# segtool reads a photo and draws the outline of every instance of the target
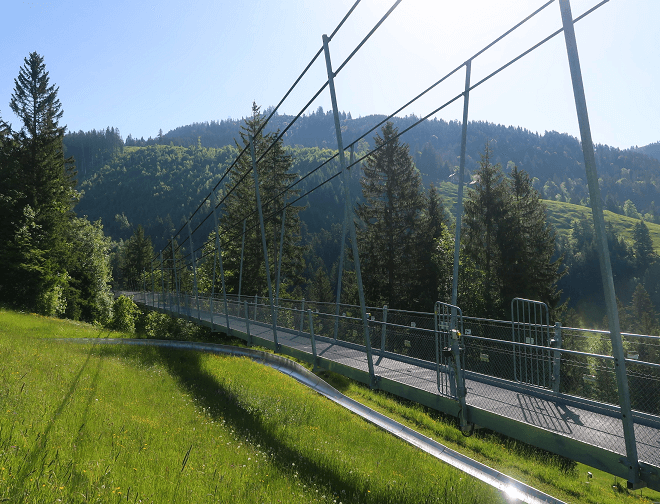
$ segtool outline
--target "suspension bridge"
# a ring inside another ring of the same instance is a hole
[[[481,426],[626,479],[631,490],[647,486],[660,492],[660,337],[620,333],[594,153],[573,25],[608,2],[602,1],[576,18],[572,15],[569,0],[559,0],[561,27],[476,83],[471,82],[471,67],[483,53],[555,2],[550,0],[361,136],[344,144],[334,79],[403,0],[397,0],[341,64],[334,68],[330,56],[331,41],[361,0],[357,0],[330,36],[323,35],[321,47],[254,136],[258,135],[314,63],[323,55],[328,78],[297,115],[258,158],[252,138],[166,247],[171,253],[152,258],[151,283],[133,298],[150,309],[176,316],[295,358],[457,417],[466,436]],[[514,299],[511,306],[512,321],[489,320],[465,316],[456,304],[469,99],[471,92],[562,32],[565,40],[589,186],[609,323],[608,332],[550,325],[547,305],[534,300]],[[452,300],[437,303],[431,314],[367,306],[364,295],[352,202],[346,180],[347,172],[385,144],[355,159],[353,147],[379,127],[453,75],[465,70],[465,89],[399,133],[396,138],[462,98],[463,114],[456,217]],[[345,197],[336,303],[284,299],[280,294],[280,274],[286,210],[319,186],[286,202],[266,216],[263,210],[277,198],[262,203],[257,165],[326,88],[330,92],[338,147],[335,155],[288,187],[285,193],[332,161],[339,168],[322,183],[342,177]],[[226,292],[222,251],[245,232],[245,220],[258,214],[268,295],[247,297]],[[245,202],[245,215],[230,226],[219,227],[218,215],[227,199],[251,173],[257,200]],[[344,245],[348,236],[351,245],[360,305],[340,304],[344,266]],[[192,244],[205,243],[212,231],[215,238],[211,292],[200,293],[197,283],[197,262],[210,251]],[[281,215],[283,225],[277,266],[269,255],[264,222]],[[251,159],[252,169],[231,186],[228,176],[242,158]],[[603,340],[611,342],[611,356],[584,350],[604,347],[592,343]],[[190,288],[183,288],[181,279],[185,275],[192,277]],[[217,274],[221,288],[215,292]]]

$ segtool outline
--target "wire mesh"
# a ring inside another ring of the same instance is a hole
[[[471,406],[493,411],[503,416],[576,438],[602,448],[626,454],[621,421],[618,412],[618,394],[609,334],[605,331],[570,328],[549,328],[543,324],[544,338],[560,334],[562,347],[546,348],[526,340],[516,341],[511,322],[467,317],[463,317],[463,332],[460,365],[466,375],[467,403]],[[434,314],[369,306],[367,310],[369,338],[373,349],[376,372],[413,387],[456,398],[456,385],[449,352],[441,355],[451,347],[447,322],[451,316],[450,311],[438,318],[438,341],[437,348]],[[311,311],[317,354],[367,372],[363,322],[360,306],[341,304],[336,318],[336,304],[304,300],[280,299],[276,309],[278,332],[281,343],[312,353],[309,311]],[[626,362],[640,460],[660,466],[660,454],[657,449],[660,426],[660,365],[658,361],[659,336],[625,334]],[[188,293],[129,292],[135,301],[159,307],[193,320],[199,317],[209,321],[212,307],[215,326],[226,325],[223,296],[195,296]],[[227,307],[231,322],[245,329],[246,304],[250,322],[261,325],[260,337],[272,338],[272,311],[268,297],[227,295]],[[559,366],[559,387],[555,391],[518,379],[513,368],[522,348],[539,350],[537,356],[548,371],[556,360]],[[438,368],[444,375],[440,388]]]
[[[549,349],[552,338],[547,305],[544,303],[525,299],[515,298],[511,302],[512,324],[512,341],[519,343],[524,343],[524,345],[513,345],[514,358],[513,363],[515,380],[537,386],[552,388],[553,378],[552,372],[553,368],[551,354]]]

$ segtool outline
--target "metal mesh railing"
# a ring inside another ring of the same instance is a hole
[[[470,317],[464,317],[460,353],[460,368],[468,383],[467,403],[471,405],[486,408],[496,407],[499,414],[568,435],[576,435],[596,446],[624,453],[621,421],[617,415],[619,398],[609,335],[606,331],[554,326],[528,324],[521,339],[511,322]],[[385,358],[419,370],[417,375],[408,377],[406,383],[456,399],[456,385],[448,329],[443,326],[436,332],[432,313],[369,307],[367,311],[367,332],[375,361]],[[281,299],[275,308],[278,329],[284,329],[285,344],[301,344],[311,351],[312,331],[318,345],[344,345],[357,351],[353,366],[365,368],[365,332],[360,306],[341,304],[338,317],[336,304],[303,300]],[[660,465],[657,449],[658,428],[660,417],[660,337],[623,333],[630,396],[640,448],[640,460]],[[136,301],[156,306],[192,319],[199,317],[209,320],[212,312],[214,324],[224,326],[226,319],[223,296],[193,296],[188,293],[131,293]],[[231,325],[245,320],[247,308],[248,323],[272,326],[272,312],[268,298],[253,296],[227,296],[227,309]],[[594,414],[588,427],[575,411],[575,403]],[[266,331],[262,337],[272,338],[272,331]],[[544,334],[537,339],[526,334]],[[556,394],[561,394],[562,400],[555,401]],[[310,311],[314,330],[310,326]]]

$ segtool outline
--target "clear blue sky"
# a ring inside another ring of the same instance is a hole
[[[149,137],[189,123],[247,116],[253,99],[263,107],[276,104],[321,45],[321,34],[330,34],[355,0],[254,0],[246,2],[220,0],[152,1],[11,0],[4,5],[0,23],[0,113],[15,127],[20,126],[8,107],[15,80],[24,58],[33,50],[44,56],[52,83],[58,84],[66,124],[71,131],[118,127],[123,136]],[[357,116],[375,113],[389,114],[545,2],[510,0],[490,1],[405,0],[337,77],[338,108]],[[594,141],[622,148],[660,141],[660,0],[612,0],[576,25],[577,36]],[[525,127],[533,131],[555,130],[578,135],[563,34],[475,90],[470,99],[470,119]],[[562,25],[557,1],[532,22],[473,62],[473,82]],[[330,45],[335,69],[395,0],[363,0]],[[295,114],[325,80],[325,63],[321,57],[281,111]],[[462,90],[464,74],[451,79],[406,112],[422,116]],[[598,0],[572,0],[574,17],[596,4]],[[446,119],[461,119],[461,104],[454,104],[438,115]],[[330,98],[326,90],[309,109],[330,108]]]

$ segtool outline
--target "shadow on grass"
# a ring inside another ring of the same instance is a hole
[[[338,473],[337,469],[319,463],[305,456],[295,448],[282,442],[267,424],[257,415],[243,407],[233,391],[227,388],[212,375],[201,369],[202,355],[194,351],[183,351],[157,347],[157,351],[168,371],[195,400],[199,405],[208,409],[215,420],[224,419],[225,423],[243,436],[250,439],[252,443],[258,443],[274,454],[272,462],[278,466],[283,473],[292,473],[292,462],[295,461],[295,470],[301,480],[325,487],[332,493],[344,495],[352,501],[360,502],[367,499],[367,490],[365,486]],[[392,495],[379,495],[372,490],[368,495],[369,502],[392,502]]]
[[[25,486],[29,477],[36,471],[40,471],[39,478],[51,464],[59,458],[59,449],[53,455],[51,450],[52,461],[47,465],[47,460],[49,453],[49,437],[66,407],[72,399],[78,388],[81,379],[90,365],[90,361],[96,350],[96,346],[91,346],[86,353],[86,358],[74,378],[70,381],[69,386],[60,403],[51,416],[46,422],[45,429],[37,434],[31,447],[23,458],[16,474],[12,490],[10,494],[10,502],[19,502],[20,497],[24,494]],[[80,427],[74,443],[79,442],[87,419],[102,367],[102,359],[98,359],[87,400],[83,408]],[[73,473],[72,469],[74,461],[72,460],[67,470],[71,473],[69,479]],[[99,339],[102,333],[98,335]]]

